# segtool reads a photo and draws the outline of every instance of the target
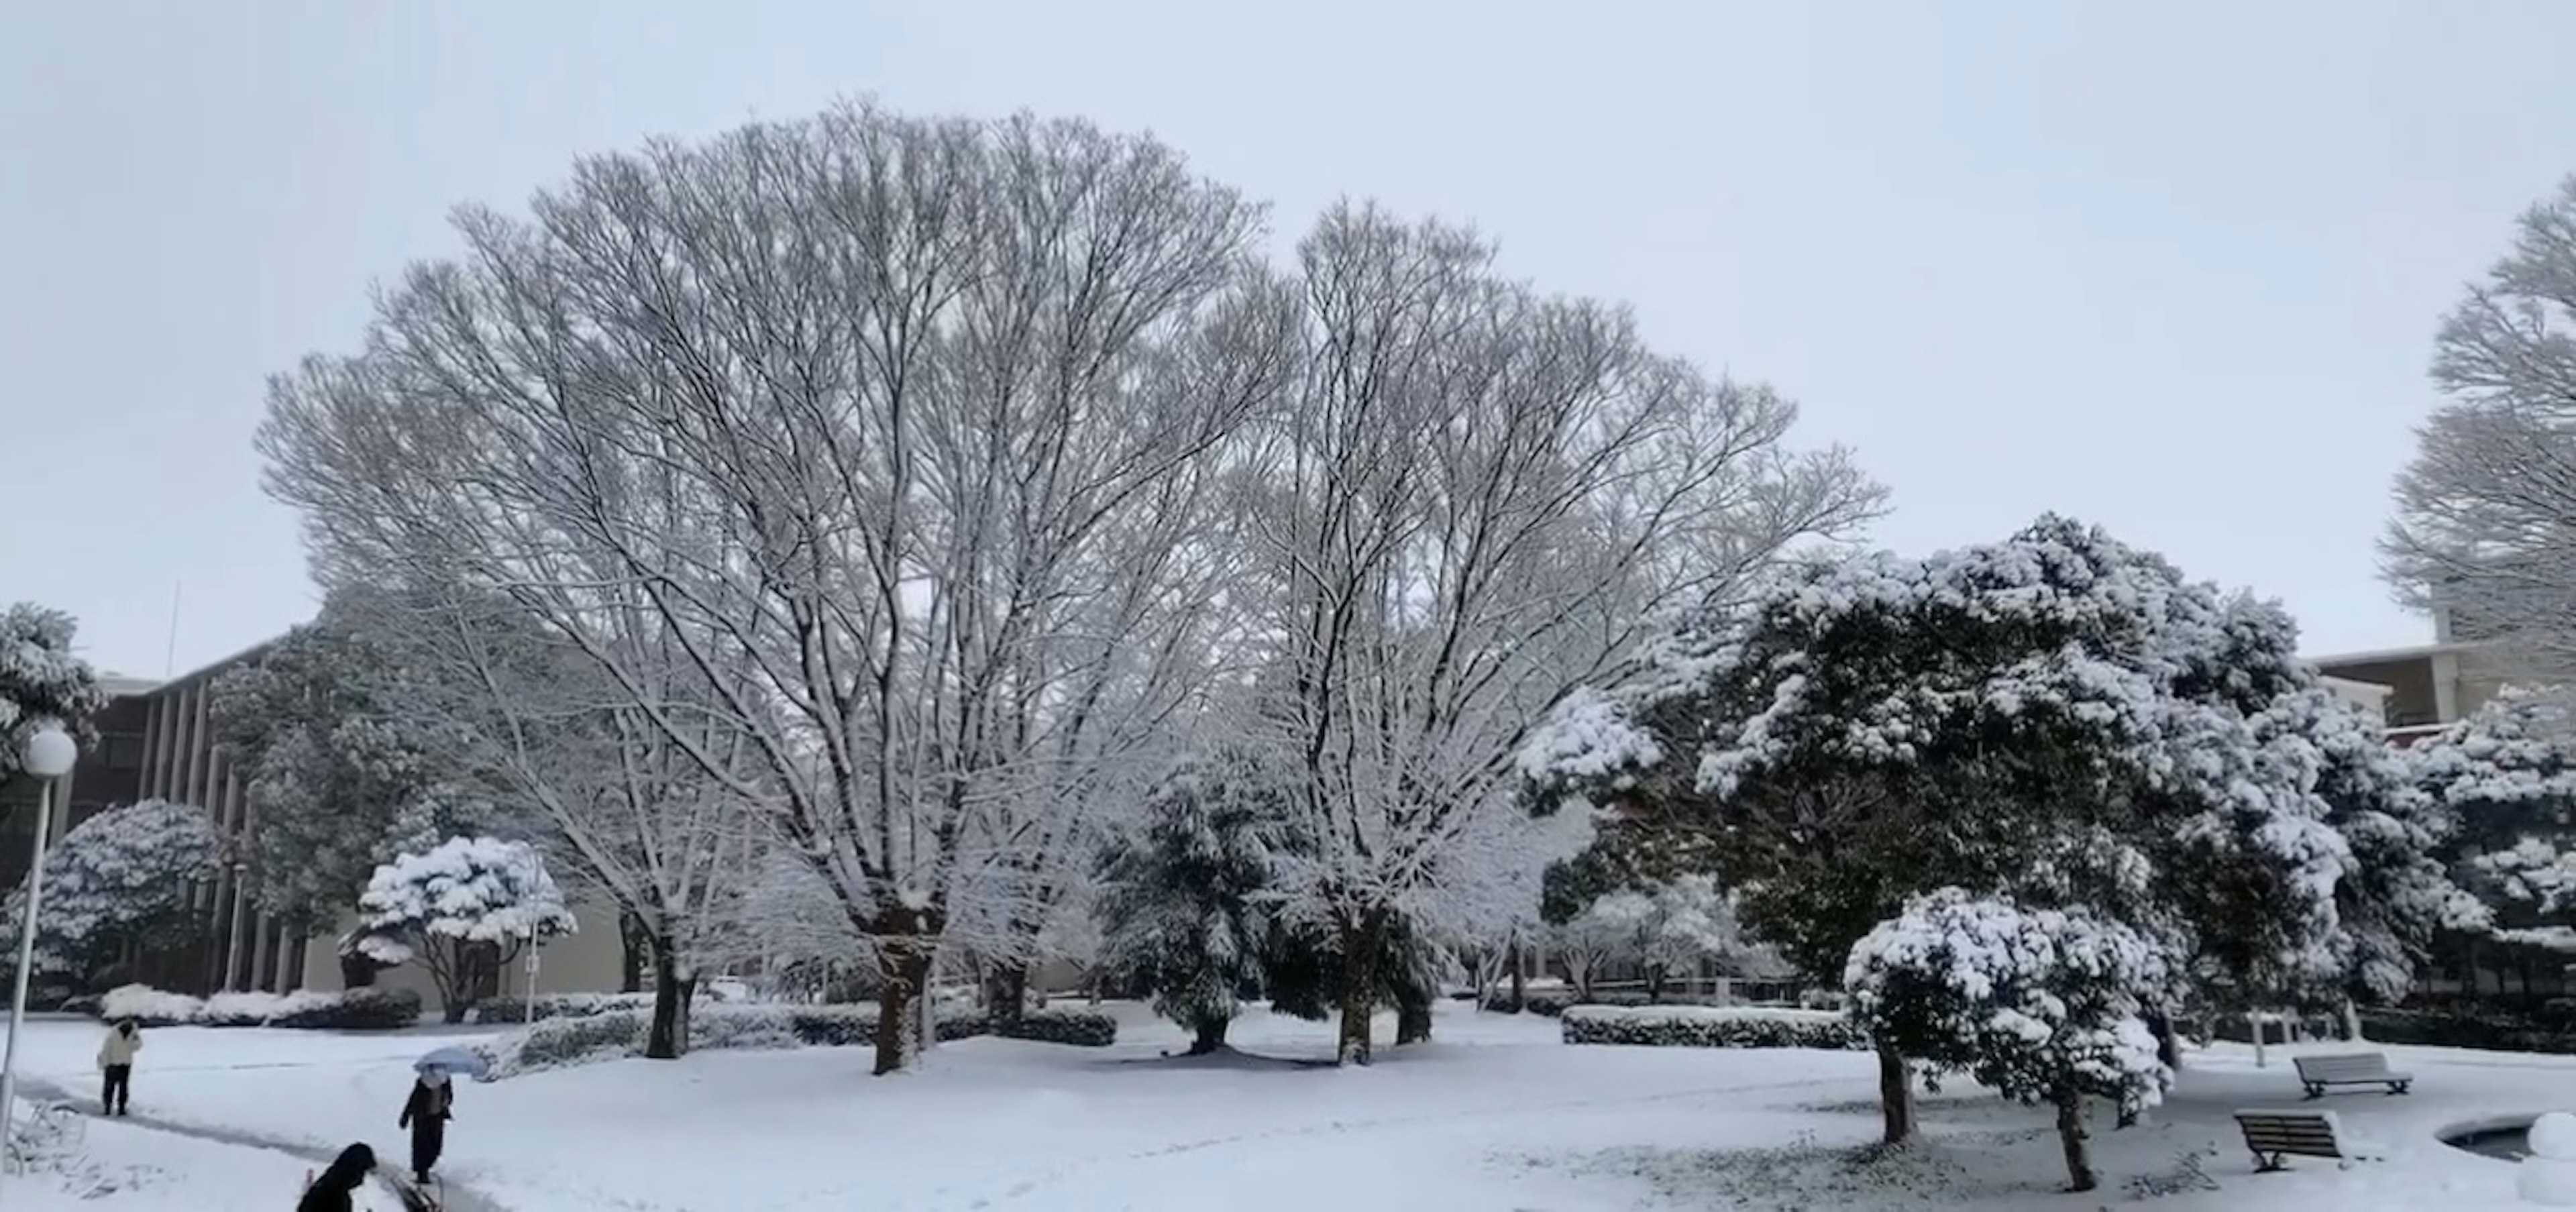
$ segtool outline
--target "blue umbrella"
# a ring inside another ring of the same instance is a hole
[[[487,1061],[476,1053],[457,1046],[443,1046],[426,1053],[415,1062],[415,1070],[425,1071],[434,1069],[463,1074],[478,1081],[487,1073]]]

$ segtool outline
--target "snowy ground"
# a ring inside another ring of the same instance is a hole
[[[281,1152],[216,1143],[118,1122],[93,1122],[84,1126],[77,1158],[7,1179],[6,1206],[14,1212],[275,1212],[293,1206],[312,1167],[305,1161]]]
[[[824,1209],[1297,1209],[1320,1206],[1546,1212],[1647,1208],[2052,1209],[2079,1212],[2132,1203],[2146,1186],[2178,1190],[2147,1205],[2176,1212],[2512,1208],[2514,1166],[2443,1147],[2433,1133],[2459,1122],[2576,1106],[2576,1061],[2433,1050],[2389,1049],[2419,1080],[2411,1097],[2343,1093],[2326,1100],[2350,1130],[2384,1144],[2390,1160],[2347,1168],[2307,1159],[2288,1174],[2253,1176],[2226,1113],[2299,1102],[2284,1049],[2259,1071],[2243,1048],[2196,1054],[2172,1103],[2141,1127],[2097,1136],[2105,1189],[2085,1197],[2059,1194],[2055,1139],[2045,1116],[1963,1088],[1926,1103],[1927,1150],[1869,1164],[1854,1159],[1876,1131],[1872,1065],[1864,1054],[1561,1046],[1554,1020],[1444,1012],[1436,1045],[1389,1052],[1370,1070],[1162,1061],[1182,1036],[1133,1007],[1121,1007],[1122,1045],[1102,1051],[986,1039],[943,1045],[924,1074],[874,1081],[858,1050],[698,1054],[678,1063],[620,1062],[463,1088],[447,1168],[458,1206],[529,1212],[819,1212]],[[403,1156],[395,1118],[409,1081],[408,1060],[437,1039],[278,1031],[170,1029],[154,1032],[135,1081],[138,1117],[321,1152],[364,1138],[390,1160]],[[304,1162],[284,1156],[163,1140],[144,1160],[190,1176],[192,1194],[238,1183],[264,1192],[241,1207],[282,1207],[274,1183],[300,1177]],[[34,1076],[87,1092],[96,1028],[68,1021],[30,1026]],[[1329,1027],[1263,1016],[1238,1026],[1238,1045],[1285,1059],[1329,1056]],[[98,1212],[161,1212],[168,1204],[102,1201]],[[97,1124],[92,1153],[138,1130]]]

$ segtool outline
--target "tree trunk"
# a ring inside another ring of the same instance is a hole
[[[1205,1056],[1225,1048],[1230,1019],[1218,1018],[1200,1021],[1195,1027],[1193,1041],[1186,1054],[1190,1056]]]
[[[1339,933],[1342,950],[1342,987],[1340,991],[1338,1063],[1366,1065],[1372,1061],[1372,1027],[1382,920],[1372,912],[1355,922],[1345,920]]]
[[[1892,1046],[1882,1043],[1877,1049],[1883,1122],[1883,1143],[1892,1146],[1910,1144],[1916,1133],[1916,1114],[1909,1074],[1903,1057]]]
[[[931,968],[931,953],[908,940],[889,940],[881,944],[879,961],[882,986],[879,996],[880,1013],[875,1036],[874,1076],[883,1076],[902,1071],[919,1052],[917,1000],[925,996]]]
[[[1428,1000],[1411,995],[1398,997],[1398,1018],[1396,1046],[1431,1042],[1433,1031],[1433,1007]]]
[[[984,978],[984,1001],[988,1020],[997,1026],[1018,1023],[1024,1015],[1029,970],[1023,962],[995,962],[987,968]]]
[[[2357,1003],[2347,997],[2343,1004],[2343,1015],[2346,1041],[2356,1043],[2364,1042],[2364,1030]]]
[[[687,979],[681,977],[681,966],[669,939],[657,937],[651,940],[655,984],[653,1010],[645,1054],[648,1059],[676,1059],[685,1054],[690,1046],[690,1017],[696,982],[693,976]]]
[[[1662,999],[1666,982],[1666,975],[1660,967],[1650,966],[1645,970],[1650,1004],[1660,1004]]]
[[[2057,1111],[2057,1125],[2069,1177],[2069,1191],[2082,1192],[2096,1189],[2097,1179],[2090,1160],[2089,1127],[2084,1111],[2084,1096],[2072,1081],[2061,1081],[2054,1096]]]
[[[619,920],[621,948],[620,991],[629,994],[641,992],[647,949],[654,944],[641,919],[633,913],[620,913]]]
[[[2170,1017],[2162,1011],[2149,1010],[2144,1017],[2150,1032],[2156,1040],[2158,1058],[2168,1069],[2178,1071],[2181,1065],[2179,1045]]]
[[[1510,979],[1510,1008],[1515,1014],[1526,1010],[1526,983],[1528,975],[1528,948],[1516,939],[1512,948]]]

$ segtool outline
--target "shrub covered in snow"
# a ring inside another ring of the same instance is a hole
[[[530,936],[549,937],[572,933],[578,926],[533,846],[489,837],[457,837],[420,854],[404,854],[377,868],[360,897],[361,931],[355,943],[357,951],[387,966],[418,960],[431,972],[450,1022],[464,1021],[477,993]]]
[[[652,992],[631,993],[573,993],[541,995],[533,1005],[533,1020],[587,1017],[623,1010],[650,1011],[655,1000]],[[531,1021],[531,1004],[527,999],[516,997],[487,998],[476,1003],[469,1020],[480,1024],[523,1023]],[[699,985],[695,999],[701,1005],[716,1004],[734,1000],[720,986],[725,982],[710,982]]]
[[[1588,1005],[1562,1010],[1561,1035],[1566,1044],[1732,1048],[1806,1048],[1865,1051],[1870,1045],[1866,1036],[1841,1013],[1756,1007],[1663,1006],[1634,1008]]]
[[[416,1025],[423,1009],[418,993],[405,989],[364,988],[342,992],[301,991],[285,994],[250,992],[222,993],[206,1000],[131,984],[114,990],[97,1000],[96,1014],[107,1022],[131,1017],[144,1026],[261,1027],[331,1030],[396,1030]]]
[[[879,1007],[862,1003],[837,1005],[721,1004],[697,1008],[690,1016],[690,1049],[734,1050],[803,1047],[856,1047],[873,1045]],[[651,1017],[649,1004],[640,1008],[612,1008],[577,1017],[545,1018],[530,1027],[472,1047],[490,1063],[494,1077],[642,1055]],[[1116,1020],[1098,1011],[1032,1010],[997,1033],[983,1016],[972,1012],[937,1017],[937,1039],[947,1043],[994,1033],[1014,1039],[1082,1046],[1107,1046],[1115,1042]]]
[[[210,868],[217,841],[206,811],[193,806],[150,800],[101,812],[69,831],[49,854],[36,949],[37,971],[70,974],[75,984],[116,967],[118,959],[152,943],[168,945],[198,924],[188,907],[191,882]],[[24,884],[0,908],[0,937],[12,943],[23,914]]]

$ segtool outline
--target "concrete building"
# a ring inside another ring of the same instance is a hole
[[[2506,672],[2489,650],[2453,636],[2446,616],[2436,614],[2434,641],[2430,644],[2310,658],[2324,676],[2343,682],[2364,684],[2384,689],[2381,710],[2391,741],[2404,745],[2460,720],[2492,699],[2504,684]]]
[[[270,647],[266,643],[164,682],[111,676],[101,679],[111,701],[94,720],[100,742],[85,752],[59,798],[50,838],[110,807],[156,798],[201,806],[209,812],[223,844],[216,870],[190,890],[191,901],[205,921],[204,943],[191,954],[162,953],[146,957],[138,977],[157,986],[185,992],[335,990],[342,986],[335,945],[342,930],[308,938],[258,908],[249,896],[243,840],[258,829],[257,814],[245,791],[245,775],[216,742],[210,690],[221,674],[259,661]],[[624,956],[614,911],[576,905],[580,928],[574,936],[543,945],[540,987],[557,991],[608,991],[618,988]],[[0,888],[23,880],[34,814],[11,811],[0,845]],[[418,989],[433,1009],[438,999],[426,972],[409,965],[381,974],[378,983]],[[524,993],[529,974],[516,963],[502,976],[503,995]],[[32,800],[32,789],[23,789],[12,798]]]

